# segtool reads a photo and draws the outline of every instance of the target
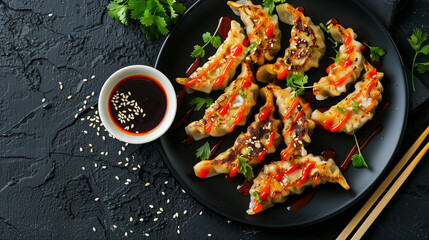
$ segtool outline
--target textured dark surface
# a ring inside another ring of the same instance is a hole
[[[172,177],[163,162],[155,143],[125,146],[120,142],[111,138],[97,120],[96,106],[98,93],[105,79],[119,68],[133,64],[153,65],[163,40],[152,42],[146,41],[135,25],[127,28],[109,18],[105,8],[109,1],[30,1],[26,0],[8,1],[0,0],[0,72],[4,85],[0,95],[0,239],[114,239],[128,237],[141,239],[147,237],[155,239],[198,239],[211,238],[261,239],[331,239],[335,238],[360,207],[365,199],[350,209],[332,219],[310,227],[285,230],[270,230],[256,228],[228,221],[203,207],[186,194]],[[426,156],[370,229],[366,236],[370,239],[427,239],[429,235],[429,157]],[[406,40],[416,26],[429,33],[429,2],[422,0],[402,2],[390,30],[407,66],[411,64],[413,53]],[[400,158],[429,123],[429,113],[425,86],[429,86],[429,75],[418,75],[424,85],[419,86],[420,96],[410,93],[412,105],[405,137],[395,162]],[[182,1],[189,7],[195,0]],[[429,59],[421,56],[420,61]]]

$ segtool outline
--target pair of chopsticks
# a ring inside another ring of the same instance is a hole
[[[364,205],[361,209],[343,230],[337,238],[337,240],[345,240],[353,231],[384,192],[417,150],[424,141],[429,133],[429,126],[419,137],[401,159],[390,173]],[[429,148],[429,141],[418,154],[390,187],[372,211],[360,226],[351,239],[361,239],[364,234],[401,186],[428,150]]]

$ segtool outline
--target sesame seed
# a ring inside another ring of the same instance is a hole
[[[96,228],[94,227],[91,229],[95,232],[96,232]]]
[[[113,228],[116,229],[118,228],[117,225],[113,225]]]
[[[130,182],[131,182],[131,179],[128,179],[125,181]]]
[[[144,185],[147,187],[151,184],[148,182]]]
[[[186,209],[183,213],[185,216],[187,214],[187,210]]]
[[[149,237],[149,233],[147,233],[143,234],[147,237]]]
[[[92,147],[90,150],[91,154],[93,151]]]
[[[129,182],[126,182],[123,184],[128,185],[129,185]]]
[[[135,167],[133,167],[133,168],[131,169],[135,171],[139,169]]]
[[[83,82],[87,82],[89,80],[85,78],[84,80],[83,78]]]
[[[80,152],[83,152],[83,148],[81,146],[79,149]]]
[[[155,207],[152,205],[148,205],[150,206],[148,207],[153,209]]]
[[[108,167],[106,166],[102,166],[102,169],[106,169]]]
[[[213,235],[209,233],[208,236],[209,237],[211,237]]]
[[[133,230],[130,229],[129,232],[132,233],[133,233]]]
[[[118,155],[121,155],[122,152],[120,151],[118,151]]]
[[[122,151],[125,151],[125,147],[123,146],[121,147]]]
[[[231,221],[229,220],[227,220],[227,223],[231,223]]]
[[[168,184],[168,181],[165,181],[164,184]]]
[[[95,92],[93,90],[91,93],[91,96],[94,96],[95,94]]]
[[[97,169],[98,165],[97,163],[96,163],[94,163],[94,167],[96,167]]]
[[[53,15],[54,14],[50,13],[49,12],[48,17],[52,17]]]
[[[118,162],[118,165],[121,165],[122,163],[123,162]]]
[[[66,98],[69,99],[73,98],[72,97],[72,95],[70,95]]]
[[[123,234],[127,237],[128,236],[128,232],[126,232]]]
[[[93,200],[98,201],[99,201],[99,198],[98,197]]]
[[[158,211],[156,212],[158,215],[162,213],[161,211]]]
[[[78,118],[78,114],[76,113],[74,117],[75,119]]]
[[[133,217],[131,217],[129,219],[131,223],[133,221]]]
[[[204,212],[200,211],[199,215],[202,215],[203,213]]]
[[[154,218],[153,220],[154,222],[158,221],[158,218]]]
[[[183,188],[182,191],[183,193],[187,193],[186,192]]]
[[[46,99],[44,97],[42,100],[42,103],[46,102]]]
[[[170,199],[167,199],[166,203],[168,204],[170,201]]]
[[[95,79],[95,75],[93,75],[92,74],[91,79]]]
[[[115,176],[115,179],[119,181],[119,177],[117,176]]]
[[[180,235],[180,230],[178,228],[177,233],[178,234]]]
[[[140,218],[139,221],[142,222],[145,220],[142,218]]]
[[[92,144],[88,144],[89,147],[93,147],[93,145]]]
[[[82,170],[85,170],[85,167],[82,167]]]

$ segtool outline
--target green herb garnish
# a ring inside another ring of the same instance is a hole
[[[354,133],[354,137],[358,150],[359,154],[354,154],[352,157],[352,165],[357,168],[361,167],[365,166],[364,167],[368,168],[368,166],[366,162],[365,161],[360,149],[359,144],[357,140],[356,136]]]
[[[370,52],[370,56],[372,60],[373,59],[374,61],[378,62],[380,61],[380,57],[384,56],[386,53],[384,49],[377,47],[372,47],[367,44],[367,43],[363,43],[369,48]]]
[[[258,45],[260,45],[258,43],[254,42],[252,43],[246,48],[244,52],[246,56],[253,48],[254,48]]]
[[[269,12],[271,16],[272,14],[272,13],[275,7],[275,3],[283,3],[286,1],[284,0],[263,0],[263,4],[261,4],[265,7],[269,8]]]
[[[322,23],[320,23],[319,26],[328,34],[330,34],[330,30],[326,28],[326,26]]]
[[[293,73],[292,76],[291,74],[287,80],[287,86],[291,87],[295,89],[295,95],[298,96],[302,95],[304,92],[306,87],[304,86],[307,82],[308,84],[308,76],[303,74],[304,73]]]
[[[208,142],[207,142],[199,148],[197,149],[196,153],[196,157],[201,159],[201,161],[206,160],[209,158],[211,150],[210,151],[210,146]]]
[[[167,35],[173,24],[178,20],[179,16],[185,12],[186,8],[184,5],[173,0],[114,0],[106,7],[109,9],[108,14],[109,16],[118,22],[123,24],[129,27],[131,19],[140,22],[140,29],[147,39],[152,41],[158,38],[162,35]]]
[[[336,53],[336,56],[334,57],[329,57],[335,62],[337,62],[339,58],[339,52],[336,48],[338,47],[338,42],[336,42],[333,38],[329,37],[328,36],[328,40],[332,42],[335,45],[333,46],[332,47]]]
[[[348,111],[344,109],[339,106],[337,106],[337,110],[341,112],[342,114],[346,114],[347,112]]]
[[[359,106],[355,100],[356,99],[352,99],[352,102],[351,103],[353,112],[357,114],[358,113],[357,109]]]
[[[189,103],[191,105],[192,105],[196,104],[195,111],[199,111],[202,107],[205,104],[207,108],[213,103],[213,99],[209,96],[205,96],[207,97],[196,97],[192,99]]]
[[[246,152],[244,154],[236,156],[238,157],[238,166],[241,173],[245,176],[247,180],[250,180],[254,178],[253,168],[247,163],[250,160],[244,157],[245,156],[249,155],[249,154],[252,149],[250,148],[248,148]]]
[[[254,196],[258,203],[262,205],[266,203],[262,201],[261,201],[259,197],[259,194],[257,192],[253,192],[252,196],[253,195]]]
[[[415,63],[418,54],[423,53],[424,55],[428,55],[429,53],[429,45],[426,45],[422,47],[422,45],[428,38],[428,34],[426,33],[423,34],[421,30],[419,28],[415,28],[417,29],[414,29],[413,33],[409,39],[407,39],[411,46],[415,51],[414,59],[413,59],[411,75],[412,77],[412,83],[413,91],[415,91],[414,78],[413,80],[414,74],[414,69],[416,66],[418,73],[422,74],[429,70],[429,62],[419,63]]]
[[[248,97],[247,96],[243,91],[242,89],[239,89],[238,92],[244,99]]]
[[[203,33],[202,37],[205,44],[202,46],[198,45],[194,45],[194,49],[192,53],[191,52],[191,57],[197,58],[198,56],[203,57],[205,56],[205,52],[204,48],[209,44],[211,44],[214,48],[218,48],[221,44],[222,42],[220,36],[216,36],[220,23],[212,36],[210,32]]]

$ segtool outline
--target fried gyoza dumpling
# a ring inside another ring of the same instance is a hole
[[[265,64],[258,69],[256,76],[258,81],[263,82],[272,81],[276,79],[281,80],[285,78],[290,74],[299,72],[303,73],[313,67],[318,67],[320,59],[322,58],[325,52],[324,34],[323,33],[319,26],[314,25],[310,18],[303,15],[303,13],[286,3],[279,5],[276,7],[280,20],[285,23],[293,26],[291,33],[290,44],[289,48],[286,49],[284,58],[278,58],[274,64]]]
[[[233,131],[234,127],[238,125],[242,126],[245,125],[251,111],[256,102],[259,93],[259,89],[258,85],[254,83],[254,77],[251,69],[248,63],[242,62],[242,73],[226,88],[224,93],[205,111],[205,115],[201,120],[190,123],[185,129],[186,133],[194,138],[194,140],[199,140],[210,136],[219,137]]]
[[[317,100],[323,100],[329,97],[338,96],[342,93],[347,92],[349,85],[357,80],[359,77],[363,68],[363,61],[364,59],[361,51],[362,47],[361,43],[355,40],[357,36],[351,28],[345,29],[339,24],[329,24],[327,27],[335,41],[344,44],[340,46],[339,51],[338,60],[329,66],[326,70],[328,76],[321,78],[319,82],[315,82],[314,85],[313,92]]]
[[[281,151],[281,156],[282,160],[288,160],[294,156],[298,155],[303,156],[307,155],[307,152],[303,146],[311,142],[310,136],[315,128],[315,123],[310,119],[312,111],[308,103],[304,104],[300,97],[295,97],[295,93],[291,92],[291,88],[282,89],[278,86],[270,84],[269,86],[272,86],[273,91],[276,98],[276,102],[280,115],[282,118],[284,127],[282,132],[287,148]]]
[[[314,187],[319,184],[323,184],[327,182],[338,183],[347,191],[350,187],[333,160],[328,158],[327,162],[323,157],[315,156],[310,154],[302,157],[295,157],[291,162],[285,161],[278,161],[265,165],[263,169],[255,179],[249,192],[251,197],[249,207],[247,214],[252,215],[261,212],[271,207],[276,203],[284,203],[289,195],[301,194],[305,188],[310,186]]]
[[[199,177],[202,178],[210,177],[219,174],[229,174],[230,177],[234,177],[237,173],[242,173],[247,170],[242,163],[243,159],[251,166],[254,166],[263,161],[266,154],[274,153],[281,140],[281,136],[277,131],[281,121],[273,117],[275,111],[273,91],[266,87],[260,90],[262,98],[267,102],[260,108],[260,113],[255,115],[255,121],[248,127],[246,132],[239,135],[233,146],[213,159],[199,162],[194,167],[195,174]]]
[[[312,119],[329,131],[334,132],[344,132],[352,135],[367,122],[372,119],[376,109],[379,103],[382,99],[382,95],[383,87],[380,81],[384,74],[381,72],[377,72],[377,69],[373,67],[366,61],[363,62],[366,73],[362,76],[362,80],[355,84],[355,90],[337,104],[333,106],[328,110],[322,113],[316,109],[312,114]]]
[[[241,0],[236,2],[228,1],[228,5],[231,7],[235,14],[239,15],[246,27],[249,44],[257,44],[248,54],[245,60],[253,64],[260,65],[264,64],[265,60],[271,61],[280,49],[281,32],[278,26],[278,19],[277,15],[269,15],[269,8],[263,8],[259,5],[253,5],[252,1]]]
[[[197,68],[196,71],[191,74],[189,78],[176,78],[177,83],[187,86],[187,92],[190,93],[194,90],[209,93],[213,90],[225,89],[235,74],[235,71],[238,65],[242,62],[245,57],[245,48],[242,44],[245,38],[244,31],[238,22],[234,21],[231,21],[231,28],[226,39],[217,50],[214,56],[209,57],[209,61],[205,63],[202,67]]]

